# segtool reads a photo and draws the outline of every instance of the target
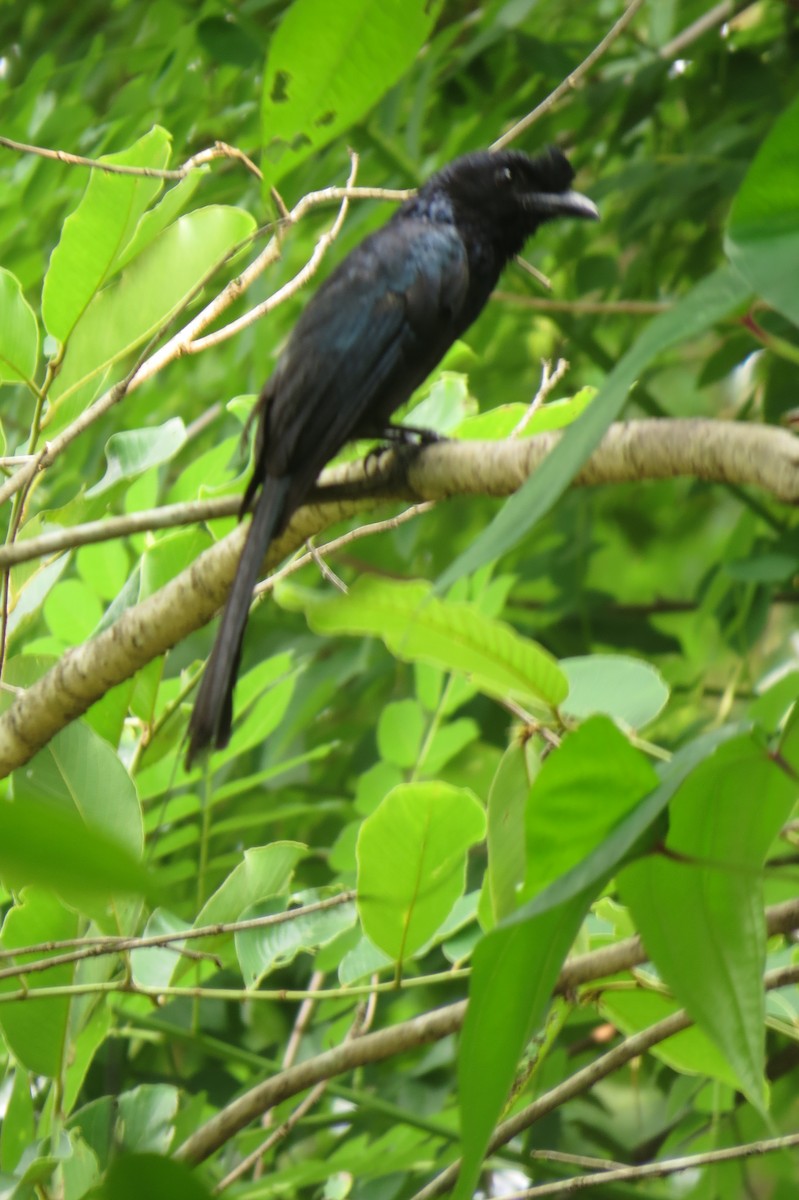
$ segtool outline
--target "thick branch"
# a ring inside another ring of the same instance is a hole
[[[210,620],[223,603],[234,576],[245,533],[243,525],[200,556],[166,586],[126,612],[113,625],[86,644],[68,652],[51,671],[21,695],[0,718],[0,778],[26,762],[61,729],[84,712],[106,692]],[[308,539],[337,521],[389,500],[440,500],[462,494],[505,496],[518,489],[555,444],[560,434],[546,434],[529,438],[496,442],[445,442],[408,453],[390,451],[368,461],[351,463],[323,473],[324,499],[298,510],[284,535],[271,546],[265,565],[271,568]],[[613,426],[574,481],[581,486],[687,475],[713,481],[759,486],[785,503],[799,503],[799,440],[785,430],[728,421],[638,421]]]

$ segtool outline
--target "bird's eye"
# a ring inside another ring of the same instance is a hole
[[[513,173],[510,167],[504,166],[498,173],[498,181],[503,184],[507,185],[513,182]]]

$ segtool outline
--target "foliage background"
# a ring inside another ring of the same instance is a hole
[[[560,658],[586,657],[588,700],[578,718],[640,704],[630,740],[596,714],[546,757],[547,738],[522,743],[508,710],[444,661],[420,662],[374,638],[325,632],[313,607],[330,589],[313,566],[252,613],[236,707],[242,722],[207,779],[180,766],[192,675],[211,646],[212,628],[200,631],[108,695],[9,780],[2,945],[8,962],[0,1020],[5,1047],[0,1168],[5,1196],[142,1193],[204,1195],[269,1134],[252,1123],[193,1175],[167,1158],[187,1136],[283,1061],[305,989],[393,979],[395,957],[417,987],[382,994],[375,1010],[353,991],[319,1000],[302,1032],[300,1057],[311,1059],[363,1022],[384,1029],[468,994],[458,970],[474,961],[473,1010],[461,1043],[462,1116],[475,1172],[527,1038],[536,1033],[512,1106],[545,1094],[616,1041],[684,1005],[698,1025],[689,1044],[642,1057],[550,1113],[492,1161],[483,1188],[574,1174],[578,1166],[526,1157],[531,1148],[633,1163],[743,1143],[796,1129],[796,988],[762,995],[762,906],[796,896],[791,787],[772,753],[797,766],[796,572],[799,549],[794,515],[765,496],[691,481],[642,481],[567,494],[512,551],[456,586],[452,599],[471,603],[477,645],[497,632],[480,619],[501,618]],[[797,145],[796,7],[775,1],[736,6],[733,20],[676,43],[708,6],[679,0],[645,6],[584,82],[519,140],[520,148],[564,144],[603,223],[553,225],[527,248],[562,307],[535,312],[541,288],[517,268],[432,388],[425,417],[443,429],[537,393],[541,357],[570,360],[560,397],[601,385],[650,320],[623,302],[673,305],[725,263],[725,229],[750,272],[740,305],[659,355],[638,377],[624,415],[703,416],[776,424],[791,419],[799,348],[788,286],[758,305],[751,262],[776,261],[796,278],[799,183],[787,149],[756,182],[786,222],[778,261],[760,229],[727,219],[759,148],[783,113],[777,148]],[[381,6],[296,2],[4,8],[0,122],[5,137],[93,157],[125,150],[157,124],[170,133],[173,166],[221,139],[253,156],[288,203],[348,177],[347,145],[360,154],[359,184],[410,188],[458,153],[488,145],[575,69],[623,10],[615,1],[589,6],[552,0]],[[163,504],[241,491],[246,467],[237,451],[243,421],[306,297],[301,292],[234,338],[174,362],[92,424],[8,511],[7,540]],[[224,1187],[245,1196],[411,1196],[458,1154],[458,1039],[448,1038],[338,1078],[258,1170]],[[232,521],[82,547],[47,564],[15,567],[7,596],[6,679],[26,685],[118,612],[175,576]],[[5,454],[36,450],[133,364],[134,348],[62,403],[44,362],[59,351],[41,294],[53,253],[88,184],[83,168],[4,150],[0,178],[0,264],[18,279],[44,339],[33,375],[48,404],[12,377],[2,395]],[[356,542],[329,561],[344,580],[434,580],[487,528],[498,502],[460,498],[392,531]],[[360,901],[247,937],[197,942],[210,957],[103,955],[25,976],[38,999],[20,996],[18,948],[89,935],[155,933],[272,913],[334,895],[359,883]],[[497,940],[481,937],[475,911],[486,870],[482,811],[492,795],[507,802],[525,853],[489,838],[489,864],[525,886],[515,899],[497,875],[479,903],[483,929],[588,860],[592,873],[516,923],[508,974],[499,976]],[[610,945],[640,927],[658,971],[557,1000],[540,1035],[549,992],[565,952]],[[794,1164],[788,1151],[757,1163],[713,1165],[680,1182],[641,1183],[636,1195],[791,1195]],[[175,189],[175,215],[214,205],[234,206],[266,226],[276,215],[267,189],[237,162],[221,160]],[[333,51],[340,127],[292,95],[294,119],[325,143],[282,157],[269,142],[282,117],[280,89]],[[653,856],[621,872],[622,851],[608,843],[660,785],[665,791],[639,832],[672,800],[670,847],[701,860],[690,887]],[[237,316],[295,276],[333,215],[319,207],[284,236],[281,259],[231,310]],[[406,887],[393,847],[432,846],[450,884],[424,863],[413,922],[392,926]],[[387,215],[383,203],[356,201],[323,270]],[[69,273],[50,277],[51,305],[75,303]],[[796,952],[782,938],[770,943],[768,966],[790,968]],[[248,260],[243,254],[208,283],[193,312]],[[617,681],[604,654],[647,663]],[[293,998],[244,999],[240,989],[261,984]],[[675,770],[652,771],[670,753],[689,779],[681,792]],[[142,899],[110,898],[123,873]],[[404,818],[397,810],[400,783],[417,788]],[[368,33],[390,54],[358,52]],[[441,842],[413,827],[423,811]],[[565,916],[557,937],[535,922]],[[289,1099],[272,1114],[277,1127],[297,1103]],[[223,1000],[186,987],[233,989]],[[770,1080],[770,1114],[763,1113],[763,1072]],[[131,860],[143,852],[152,889]],[[59,825],[54,809],[89,826]],[[24,805],[35,830],[14,823]]]

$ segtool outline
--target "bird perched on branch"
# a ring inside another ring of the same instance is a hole
[[[298,321],[258,401],[255,465],[242,501],[242,514],[252,506],[251,524],[190,721],[187,763],[206,747],[223,747],[230,740],[232,697],[251,598],[268,547],[307,498],[322,468],[349,440],[366,438],[402,440],[411,432],[389,423],[393,412],[406,401],[483,309],[503,269],[540,225],[557,217],[598,218],[597,209],[589,199],[571,189],[574,172],[561,151],[551,148],[535,158],[516,151],[472,153],[456,160],[435,174],[379,229],[354,248],[314,295]]]

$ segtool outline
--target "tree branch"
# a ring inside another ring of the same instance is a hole
[[[203,1161],[269,1108],[325,1079],[414,1049],[459,1031],[465,1018],[467,1002],[462,1001],[365,1036],[355,1042],[346,1043],[271,1077],[256,1085],[212,1117],[179,1147],[174,1156],[192,1164]],[[647,961],[638,936],[612,946],[578,957],[564,964],[554,991],[558,994],[570,993],[577,984],[595,981]],[[799,899],[774,906],[766,911],[766,923],[769,936],[799,927]],[[654,1045],[672,1032],[662,1032],[665,1021],[655,1026],[634,1037],[641,1039],[650,1036]],[[602,1063],[635,1040],[629,1037],[598,1061]],[[591,1085],[582,1078],[596,1063],[570,1078],[580,1080],[579,1092]],[[673,1023],[676,1018],[690,1025],[691,1020],[678,1012],[666,1020]],[[535,1106],[529,1106],[511,1120],[515,1121]],[[497,1136],[512,1123],[506,1122],[497,1129]],[[502,1137],[496,1144],[504,1144],[509,1138]],[[640,1051],[634,1049],[624,1062]],[[782,986],[782,979],[769,986]],[[448,1170],[457,1173],[457,1164]],[[546,1101],[546,1095],[534,1103]]]
[[[113,625],[82,646],[71,650],[44,676],[22,694],[0,718],[0,778],[26,762],[57,733],[111,689],[210,620],[224,602],[236,570],[246,531],[243,525],[209,549],[160,590],[124,613]],[[553,432],[523,439],[494,442],[446,442],[408,451],[388,451],[367,460],[352,462],[325,472],[313,503],[299,510],[282,536],[271,545],[265,564],[268,569],[335,522],[390,500],[431,501],[462,495],[506,496],[519,488],[561,436]],[[613,426],[576,478],[574,484],[585,485],[687,475],[713,481],[760,486],[785,503],[799,503],[799,440],[783,429],[732,422],[676,421],[637,421]]]

